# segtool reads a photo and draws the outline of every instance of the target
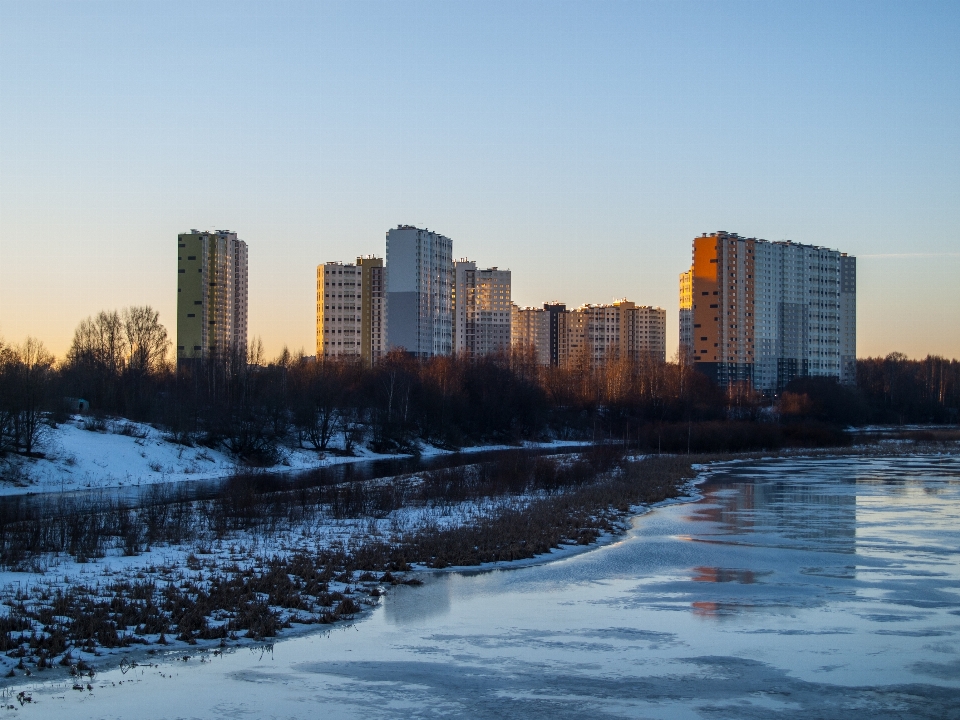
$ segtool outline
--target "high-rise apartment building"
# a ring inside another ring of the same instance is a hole
[[[635,361],[646,359],[661,363],[666,362],[666,310],[660,307],[646,306],[637,306],[622,300],[620,304],[627,304],[632,307],[625,308],[629,328],[625,338],[626,355]]]
[[[857,287],[856,270],[856,257],[841,254],[840,263],[840,382],[850,385],[856,385],[856,291]]]
[[[358,257],[356,263],[329,262],[317,266],[316,349],[317,359],[334,357],[361,359],[367,364],[375,363],[384,356],[386,343],[385,278],[383,259],[372,256]]]
[[[692,269],[680,274],[679,346],[680,351],[688,357],[692,357],[693,345],[693,277]]]
[[[540,308],[513,306],[511,336],[513,346],[527,351],[532,350],[537,359],[538,364],[557,366],[564,364],[568,355],[569,334],[568,329],[568,315],[565,304],[557,302],[547,302]]]
[[[357,265],[361,270],[361,356],[366,364],[370,365],[380,360],[385,353],[387,337],[386,330],[386,272],[383,259],[372,256],[357,257]]]
[[[511,272],[494,267],[487,269],[477,269],[475,262],[465,259],[454,262],[453,302],[454,346],[455,353],[479,356],[508,351],[511,343],[512,306],[511,293]]]
[[[638,305],[625,299],[610,304],[593,305],[587,304],[569,312],[566,319],[567,349],[565,362],[561,358],[561,364],[596,366],[619,359],[637,362],[644,360],[665,362],[665,309]]]
[[[419,357],[427,357],[450,354],[453,350],[452,282],[453,278],[452,243],[450,238],[425,229],[402,225],[386,232],[387,311],[387,349],[402,348]]]
[[[553,366],[560,366],[568,351],[567,313],[565,304],[558,302],[549,302],[543,304],[543,309],[547,316],[547,340],[549,344],[549,364]]]
[[[540,364],[564,367],[590,367],[619,359],[637,362],[647,360],[665,362],[665,335],[666,313],[662,308],[639,306],[627,300],[620,300],[608,305],[586,305],[568,311],[562,303],[546,303],[543,309],[514,307],[513,342],[515,346],[532,348]]]
[[[720,384],[749,380],[760,390],[778,391],[798,376],[829,376],[845,382],[854,382],[856,341],[855,260],[835,250],[790,242],[770,242],[721,231],[694,239],[688,296],[681,279],[681,342],[686,335],[697,367]],[[692,314],[684,306],[685,298],[692,307]]]
[[[532,352],[538,365],[550,365],[550,345],[549,314],[542,308],[527,307],[521,308],[513,304],[511,323],[511,343],[513,347],[526,352]]]
[[[362,334],[362,267],[340,262],[328,262],[317,265],[316,353],[318,360],[325,357],[360,357]]]
[[[206,359],[238,353],[246,358],[248,313],[248,255],[247,244],[238,238],[236,233],[223,230],[207,232],[194,229],[178,236],[177,360]]]

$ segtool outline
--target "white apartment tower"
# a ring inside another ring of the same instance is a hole
[[[248,245],[237,237],[237,233],[225,230],[203,231],[194,229],[178,236],[177,360],[204,359],[240,354],[241,358],[246,358],[248,314]]]
[[[722,231],[695,238],[688,290],[681,279],[681,344],[687,336],[697,367],[720,384],[750,380],[757,389],[779,393],[794,377],[813,376],[834,377],[847,384],[855,381],[856,323],[856,259],[836,250],[790,242],[769,242]]]
[[[450,354],[453,350],[452,283],[453,279],[452,242],[450,238],[431,231],[410,226],[400,225],[386,233],[387,349],[402,348],[418,357],[427,357]]]
[[[487,269],[477,269],[475,262],[465,259],[454,261],[454,280],[453,289],[454,353],[479,356],[508,351],[511,343],[512,305],[511,294],[511,272],[494,267]]]

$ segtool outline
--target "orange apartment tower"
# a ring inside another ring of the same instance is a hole
[[[772,242],[721,231],[694,238],[691,269],[680,276],[680,351],[693,359],[696,368],[722,386],[739,381],[749,381],[759,390],[777,393],[797,376],[831,376],[846,384],[855,383],[856,341],[856,258],[836,250],[786,241]]]
[[[692,346],[694,361],[700,370],[722,385],[742,380],[752,380],[755,351],[754,339],[755,257],[756,240],[721,231],[710,235],[704,234],[693,241],[692,284],[690,291],[692,306]]]

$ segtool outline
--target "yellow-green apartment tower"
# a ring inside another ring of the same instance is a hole
[[[248,298],[248,263],[247,244],[238,238],[235,232],[220,230],[209,232],[194,229],[178,235],[177,360],[206,359],[240,353],[245,356],[247,344]]]

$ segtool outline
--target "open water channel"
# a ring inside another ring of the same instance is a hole
[[[424,575],[425,585],[392,589],[381,606],[352,626],[281,640],[269,649],[239,649],[214,657],[164,660],[150,667],[100,672],[91,691],[75,691],[61,681],[9,687],[1,715],[46,718],[390,718],[399,717],[552,718],[960,718],[960,461],[953,457],[906,458],[846,458],[736,463],[711,474],[694,502],[666,505],[635,519],[631,531],[616,542],[573,556],[525,567]],[[34,701],[22,706],[12,696],[26,688]]]

